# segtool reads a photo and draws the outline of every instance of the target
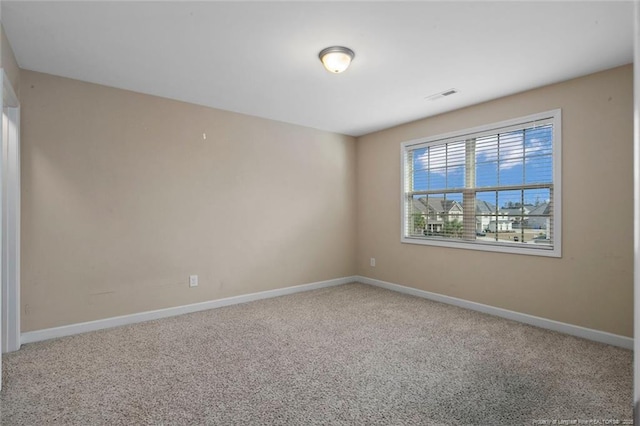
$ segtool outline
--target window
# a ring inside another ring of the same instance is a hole
[[[402,242],[420,244],[557,257],[561,257],[561,205],[560,201],[561,131],[561,111],[556,110],[548,112],[420,140],[402,143],[403,188],[402,199]]]

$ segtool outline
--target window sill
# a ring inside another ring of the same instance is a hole
[[[545,244],[523,243],[519,245],[511,243],[491,243],[469,242],[460,240],[452,241],[448,241],[444,238],[441,240],[437,238],[407,237],[401,237],[401,243],[461,249],[476,250],[490,252],[536,256],[561,258],[561,252],[556,241],[556,246],[552,248]],[[528,247],[523,247],[525,245]]]

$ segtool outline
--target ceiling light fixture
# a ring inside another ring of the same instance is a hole
[[[355,54],[351,49],[340,46],[332,46],[324,49],[319,53],[319,57],[326,69],[332,73],[340,73],[346,70],[355,56]]]

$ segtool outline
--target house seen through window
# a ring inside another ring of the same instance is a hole
[[[560,256],[560,109],[549,112],[402,144],[403,166],[403,219],[402,242],[552,256]]]

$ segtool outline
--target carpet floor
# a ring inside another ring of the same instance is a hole
[[[3,357],[3,389],[0,395],[2,425],[298,425],[321,424],[350,425],[388,424],[399,425],[534,425],[552,421],[627,420],[632,418],[632,351],[626,350],[362,284],[356,283],[31,344]]]

